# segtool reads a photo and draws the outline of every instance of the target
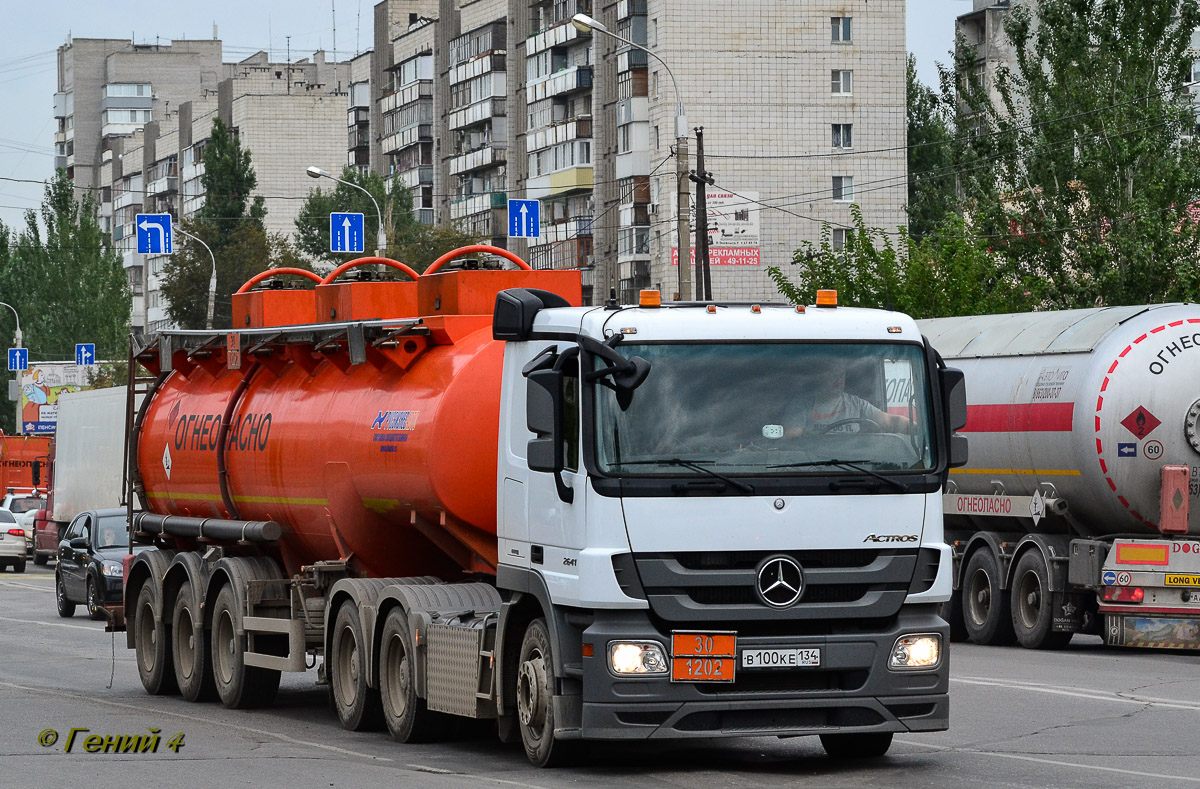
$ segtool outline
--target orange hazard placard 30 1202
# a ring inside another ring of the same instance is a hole
[[[736,664],[736,634],[728,632],[673,632],[672,637],[672,681],[691,682],[734,682]]]

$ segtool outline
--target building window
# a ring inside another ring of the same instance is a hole
[[[833,70],[831,73],[831,86],[833,94],[851,94],[852,90],[852,70]]]
[[[839,201],[848,202],[853,200],[853,176],[833,176],[833,201]]]
[[[852,124],[835,124],[832,124],[832,148],[852,148]]]
[[[835,43],[845,43],[851,41],[852,17],[832,17],[831,22],[832,34],[831,41]]]
[[[839,228],[832,231],[832,236],[831,243],[833,251],[843,251],[846,245],[847,233],[846,229]]]

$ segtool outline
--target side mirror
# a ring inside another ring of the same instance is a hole
[[[87,548],[87,537],[77,537],[70,540],[69,544],[72,549],[83,550]]]
[[[961,370],[950,368],[945,368],[940,371],[941,389],[949,433],[962,429],[967,423],[967,406],[965,376]]]
[[[950,448],[949,467],[960,467],[965,465],[968,461],[968,439],[964,436],[956,434],[951,436],[950,441]]]
[[[41,483],[41,461],[36,459],[32,463],[31,472],[32,470],[32,482],[34,487],[40,487]]]
[[[549,369],[531,371],[527,377],[527,427],[536,436],[528,442],[527,456],[529,468],[534,471],[555,473],[564,470],[564,455],[561,437],[562,411],[561,393],[563,376],[561,371]]]

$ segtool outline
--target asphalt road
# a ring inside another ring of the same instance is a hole
[[[447,743],[399,746],[382,733],[352,733],[342,730],[313,674],[285,676],[276,706],[264,711],[229,711],[216,704],[190,704],[177,698],[145,695],[123,634],[110,635],[81,611],[72,619],[59,619],[54,607],[52,570],[30,566],[26,574],[0,573],[0,786],[22,788],[76,786],[265,787],[562,787],[884,787],[1180,787],[1200,785],[1200,751],[1193,736],[1200,707],[1200,655],[1107,649],[1096,639],[1078,639],[1067,650],[1052,652],[953,645],[951,729],[945,733],[897,736],[889,755],[873,763],[837,763],[825,757],[816,738],[687,742],[679,745],[595,746],[582,766],[542,771],[528,766],[520,749],[500,745],[484,726],[468,727]],[[87,753],[81,746],[86,735],[146,735],[160,729],[158,753]],[[38,738],[47,729],[58,732],[57,743],[43,748]],[[65,747],[71,728],[87,728],[67,753]],[[173,752],[165,743],[181,732],[184,746]]]

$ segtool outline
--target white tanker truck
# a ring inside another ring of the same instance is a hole
[[[946,537],[955,553],[955,594],[943,610],[955,636],[986,644],[1020,643],[1029,648],[1060,648],[1078,631],[1102,635],[1109,645],[1200,649],[1200,475],[1200,304],[1170,304],[924,320],[922,331],[948,362],[966,373],[970,463],[952,471],[944,497]]]

